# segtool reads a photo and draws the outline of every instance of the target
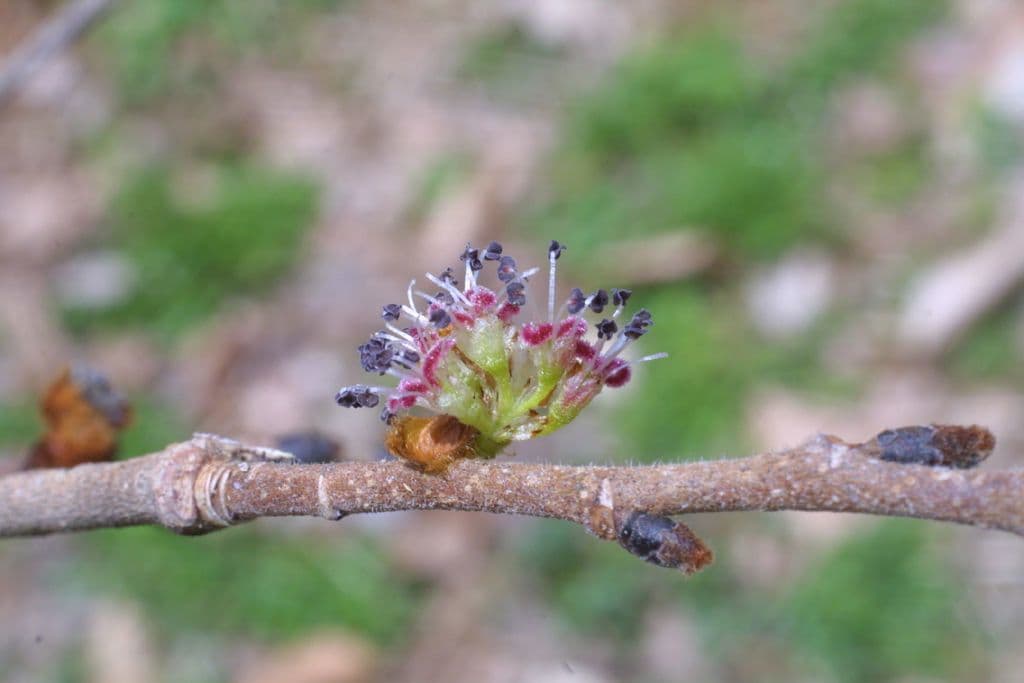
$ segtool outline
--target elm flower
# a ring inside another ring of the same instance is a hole
[[[632,291],[626,289],[598,290],[588,295],[576,287],[563,302],[556,302],[556,264],[566,247],[553,240],[549,247],[546,316],[535,318],[526,314],[529,287],[540,268],[519,269],[516,259],[503,253],[502,245],[492,241],[484,250],[467,245],[460,258],[464,265],[464,285],[460,288],[452,269],[425,276],[438,290],[432,294],[417,289],[415,279],[409,284],[406,302],[383,305],[381,313],[385,326],[357,349],[364,371],[397,378],[395,387],[358,384],[340,388],[335,401],[343,407],[382,407],[381,419],[391,426],[385,443],[390,451],[435,472],[444,470],[457,457],[492,458],[512,442],[548,434],[570,423],[604,387],[620,388],[631,379],[632,364],[620,355],[654,323],[650,313],[642,308],[625,321],[623,313]],[[498,287],[480,285],[479,276],[487,262],[495,262]],[[666,357],[665,352],[642,357],[636,363]],[[583,316],[591,314],[600,321],[590,322]]]

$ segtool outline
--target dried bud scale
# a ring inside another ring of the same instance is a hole
[[[388,304],[381,308],[386,327],[357,349],[364,371],[398,378],[396,387],[356,385],[341,388],[335,399],[343,407],[372,407],[383,403],[382,419],[391,426],[386,442],[390,451],[433,472],[442,471],[457,457],[493,457],[509,443],[551,433],[574,419],[605,386],[620,387],[631,379],[631,364],[619,355],[653,323],[650,313],[641,309],[622,327],[609,317],[589,322],[582,316],[614,304],[616,319],[632,294],[626,289],[599,290],[588,296],[576,287],[562,304],[556,305],[556,263],[567,247],[553,240],[548,249],[548,285],[546,315],[530,316],[529,308],[545,299],[532,295],[530,279],[539,269],[519,270],[515,261],[497,241],[480,250],[468,244],[459,259],[465,264],[465,280],[460,290],[450,268],[426,278],[443,289],[433,296],[416,289],[414,280],[407,290],[408,305]],[[495,262],[497,289],[486,287],[477,280],[486,263]],[[658,359],[666,354],[654,354],[635,362]],[[410,415],[413,410],[429,413],[432,417]]]

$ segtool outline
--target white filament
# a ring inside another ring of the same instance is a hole
[[[548,322],[552,323],[554,320],[555,292],[556,286],[556,250],[549,253],[549,273],[548,310]]]

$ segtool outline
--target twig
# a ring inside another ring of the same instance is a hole
[[[56,54],[65,49],[110,7],[112,0],[74,0],[66,5],[14,51],[0,66],[0,106],[4,105],[38,69]]]
[[[220,437],[201,435],[153,454],[121,462],[22,472],[0,478],[0,535],[5,537],[153,523],[183,534],[203,533],[266,516],[316,516],[337,520],[348,514],[404,510],[443,509],[550,517],[576,522],[601,538],[619,540],[628,550],[655,562],[692,571],[711,559],[699,541],[680,525],[673,542],[691,555],[676,563],[648,543],[651,534],[662,540],[667,529],[657,516],[743,510],[798,510],[865,513],[931,519],[1004,530],[1024,536],[1024,470],[968,471],[915,463],[975,465],[972,437],[983,434],[982,448],[991,448],[991,434],[979,429],[917,427],[885,432],[866,444],[851,444],[822,435],[795,449],[734,459],[651,466],[566,466],[471,460],[459,461],[443,475],[427,475],[401,462],[355,462],[315,465],[291,464],[281,451],[254,448]],[[943,450],[919,448],[922,434]]]

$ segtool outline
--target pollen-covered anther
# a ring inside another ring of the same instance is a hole
[[[439,279],[443,282],[448,283],[454,286],[458,286],[458,282],[454,275],[452,268],[448,267],[440,274]]]
[[[586,297],[583,291],[578,288],[573,288],[566,303],[567,310],[571,315],[575,315],[582,311],[586,306]]]
[[[648,327],[653,324],[652,316],[646,309],[642,309],[633,316],[630,322],[623,330],[623,334],[630,339],[636,339],[646,333]]]
[[[335,397],[336,403],[343,407],[359,408],[362,407],[375,407],[379,402],[379,397],[369,386],[358,384],[347,387],[344,387],[338,391]]]
[[[374,336],[366,343],[358,347],[361,365],[365,372],[375,372],[382,375],[388,370],[394,358],[394,351],[386,341],[378,336]]]
[[[514,306],[520,306],[525,305],[526,301],[525,291],[525,287],[523,283],[518,281],[513,281],[506,286],[506,294],[508,303]]]
[[[480,257],[479,249],[474,248],[468,243],[466,247],[459,259],[464,262],[471,271],[475,272],[480,271],[483,267]]]
[[[599,339],[611,339],[618,330],[617,324],[612,319],[605,318],[595,325]]]
[[[398,304],[388,304],[382,307],[382,312],[381,317],[387,321],[396,321],[400,318],[402,307]]]
[[[500,281],[504,283],[510,282],[516,278],[517,274],[517,265],[515,259],[510,256],[502,256],[500,259],[497,271],[497,276]]]
[[[492,261],[500,259],[503,249],[502,245],[496,241],[492,241],[488,246],[484,252],[483,257],[484,261]]]
[[[428,315],[428,321],[438,329],[442,329],[449,326],[451,323],[451,317],[445,309],[440,307],[432,307]]]
[[[601,313],[609,301],[609,296],[607,291],[603,289],[599,289],[587,298],[586,305],[595,313]]]

